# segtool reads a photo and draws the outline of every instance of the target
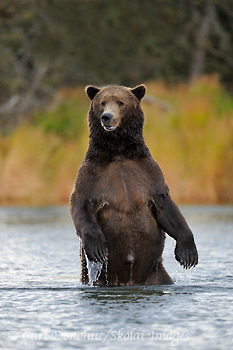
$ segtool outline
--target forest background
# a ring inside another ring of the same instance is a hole
[[[121,0],[117,1],[109,0],[1,0],[0,5],[0,205],[50,205],[68,203],[77,171],[88,146],[88,131],[86,118],[89,102],[83,90],[86,84],[102,85],[119,84],[131,87],[141,83],[146,83],[147,94],[142,103],[146,118],[144,137],[153,155],[162,168],[174,199],[180,203],[233,204],[233,63],[233,0]]]

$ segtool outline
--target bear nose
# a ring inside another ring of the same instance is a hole
[[[113,117],[114,116],[110,113],[104,113],[101,118],[101,119],[103,123],[103,124],[108,125]]]

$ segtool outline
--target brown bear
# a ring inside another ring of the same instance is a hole
[[[170,197],[169,190],[159,165],[153,158],[144,142],[143,133],[144,115],[139,103],[145,93],[145,85],[140,85],[132,89],[121,86],[112,86],[101,88],[89,86],[85,90],[91,101],[88,117],[90,134],[89,148],[79,170],[71,200],[71,213],[77,232],[82,242],[81,252],[82,262],[82,283],[88,283],[87,260],[91,261],[102,262],[102,269],[95,284],[112,286],[169,284],[173,283],[162,263],[162,255],[166,233],[176,240],[175,257],[184,268],[189,268],[198,264],[198,255],[193,235],[179,209]]]

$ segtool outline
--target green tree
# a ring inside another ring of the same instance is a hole
[[[232,0],[152,0],[80,0],[20,0],[1,0],[0,8],[0,124],[15,124],[20,120],[20,116],[30,112],[40,105],[49,101],[59,86],[91,83],[100,85],[113,84],[133,85],[147,80],[164,79],[169,82],[186,81],[205,73],[218,73],[222,81],[229,87],[233,86],[232,74],[233,68],[233,19]]]

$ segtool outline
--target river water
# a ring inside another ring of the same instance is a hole
[[[174,241],[167,236],[164,254],[164,265],[176,284],[169,286],[142,286],[105,288],[85,286],[80,285],[79,242],[69,215],[69,207],[33,208],[0,208],[0,240],[1,244],[0,259],[0,346],[4,349],[93,349],[118,349],[122,347],[129,349],[168,349],[172,348],[183,349],[233,349],[233,206],[182,206],[181,210],[193,230],[199,253],[199,265],[189,271],[184,271],[174,259]]]

